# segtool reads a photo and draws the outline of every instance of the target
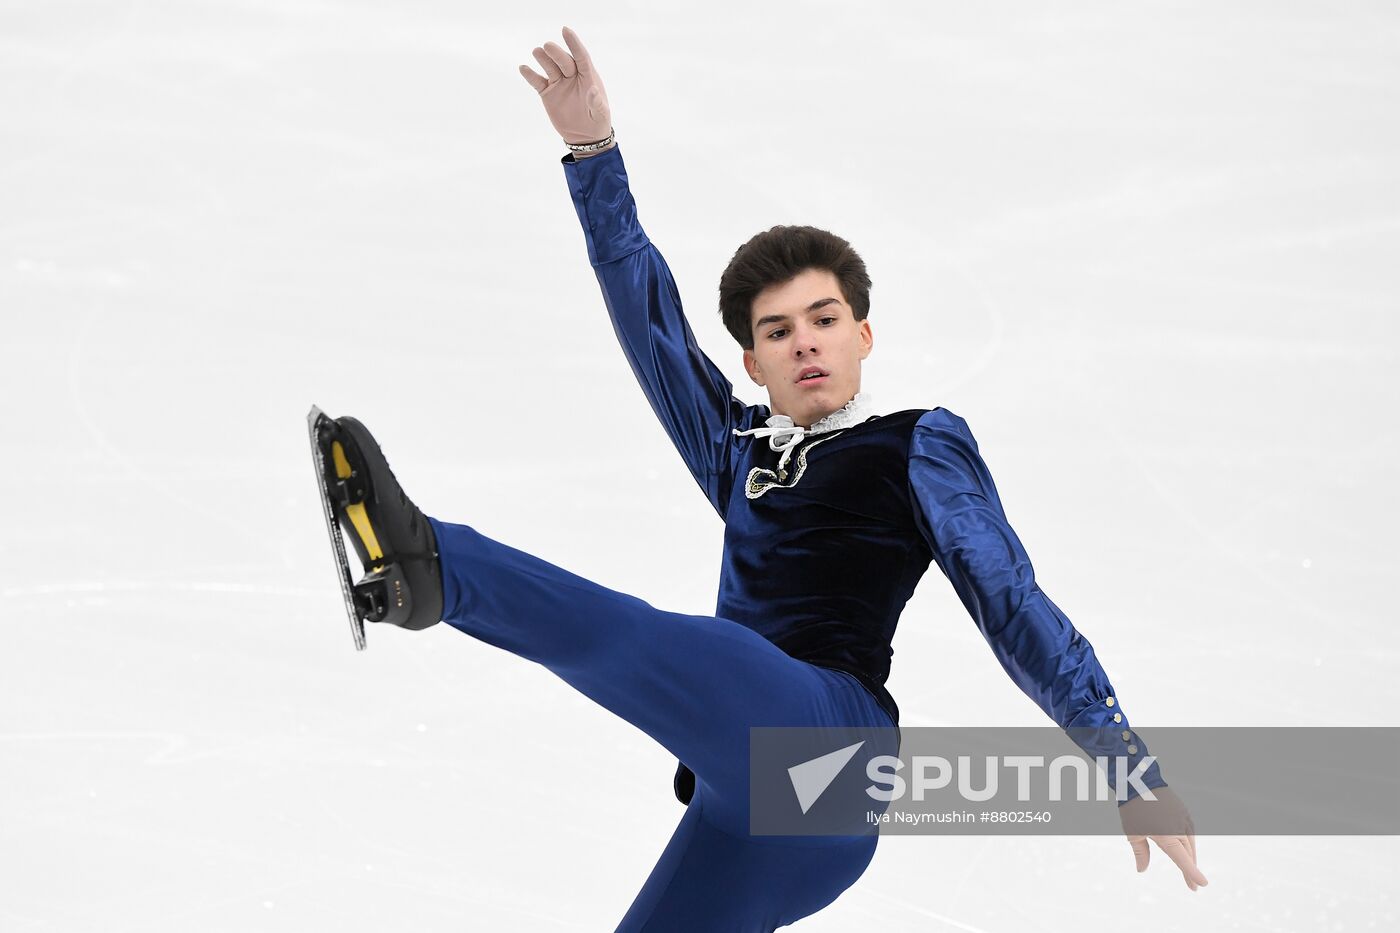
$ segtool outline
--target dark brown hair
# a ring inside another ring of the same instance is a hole
[[[720,315],[726,328],[743,349],[752,350],[754,346],[751,318],[752,300],[766,287],[785,283],[809,268],[826,269],[835,276],[856,321],[864,320],[868,314],[871,282],[862,259],[846,240],[827,231],[810,226],[778,225],[756,235],[738,249],[722,275],[719,286]]]

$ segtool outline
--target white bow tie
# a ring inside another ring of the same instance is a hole
[[[829,432],[858,424],[866,420],[871,416],[869,395],[858,392],[845,406],[813,423],[808,429],[795,424],[790,416],[777,414],[766,419],[767,427],[760,427],[743,431],[733,430],[735,436],[746,436],[767,437],[771,449],[781,454],[778,465],[779,470],[784,469],[793,450],[806,436]]]

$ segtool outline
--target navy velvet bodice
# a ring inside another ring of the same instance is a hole
[[[930,563],[932,554],[913,517],[908,478],[908,450],[913,429],[924,410],[910,410],[873,418],[855,426],[805,438],[789,459],[785,482],[777,482],[777,454],[764,439],[745,438],[734,489],[725,512],[724,552],[716,615],[739,622],[764,636],[793,657],[853,674],[867,686],[896,723],[899,711],[884,685],[890,671],[891,643],[901,611]]]

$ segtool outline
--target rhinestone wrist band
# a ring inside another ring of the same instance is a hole
[[[610,126],[610,134],[604,139],[596,142],[584,144],[573,144],[565,140],[565,144],[569,150],[576,152],[591,152],[604,148],[612,143],[615,138],[615,132]]]

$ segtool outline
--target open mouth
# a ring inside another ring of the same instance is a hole
[[[808,385],[820,383],[824,383],[829,378],[829,374],[818,370],[814,370],[804,375],[797,380],[799,384]]]

